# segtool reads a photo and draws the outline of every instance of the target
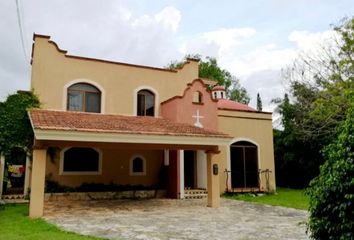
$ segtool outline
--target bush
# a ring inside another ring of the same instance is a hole
[[[82,183],[80,186],[76,187],[71,187],[63,185],[61,185],[57,182],[49,179],[46,180],[45,192],[48,193],[55,193],[76,192],[102,192],[119,191],[140,190],[151,190],[162,189],[157,186],[153,185],[148,186],[142,185],[123,185],[112,183],[107,184],[101,183]]]
[[[312,181],[308,190],[310,198],[310,209],[309,207],[310,216],[308,226],[311,238],[316,239],[354,239],[354,149],[354,104],[348,112],[346,120],[340,129],[337,140],[324,149],[323,153],[326,161],[321,167],[319,176]]]

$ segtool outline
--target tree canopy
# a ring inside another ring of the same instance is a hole
[[[354,89],[354,18],[343,20],[340,25],[333,27],[336,33],[333,37],[333,41],[328,45],[319,46],[319,50],[306,54],[302,54],[294,63],[284,70],[284,80],[290,83],[290,92],[281,99],[274,100],[279,104],[277,109],[282,117],[283,130],[275,130],[275,155],[277,178],[277,182],[282,185],[294,187],[305,187],[311,179],[319,174],[319,167],[323,162],[323,157],[320,152],[327,145],[336,139],[338,129],[346,117],[346,113],[352,101],[352,96]],[[292,181],[293,177],[300,181]]]
[[[216,58],[212,57],[206,57],[205,60],[202,60],[200,55],[187,55],[186,58],[195,58],[200,59],[199,64],[199,77],[214,80],[220,85],[225,87],[226,93],[228,98],[241,103],[248,104],[250,100],[249,96],[246,89],[240,85],[240,81],[226,69],[222,69],[218,64]],[[165,67],[171,69],[176,69],[182,67],[185,61],[173,61]]]
[[[29,119],[27,113],[27,109],[35,107],[39,107],[40,105],[38,98],[34,94],[33,92],[26,92],[22,91],[15,94],[8,96],[5,102],[0,102],[0,152],[5,155],[9,155],[13,149],[17,148],[24,149],[28,154],[32,148],[33,142],[33,133]]]

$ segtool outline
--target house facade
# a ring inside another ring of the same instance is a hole
[[[271,113],[259,112],[245,105],[227,100],[224,88],[211,81],[198,78],[198,60],[188,59],[180,69],[172,70],[102,60],[69,55],[47,36],[34,35],[32,54],[32,68],[31,87],[38,96],[42,105],[40,109],[29,110],[29,115],[35,136],[32,165],[30,201],[30,217],[39,217],[43,215],[45,181],[49,179],[65,186],[76,187],[84,183],[95,183],[128,185],[161,186],[167,189],[167,197],[184,199],[185,189],[206,189],[208,193],[208,207],[218,207],[220,194],[226,191],[275,191],[274,163]]]

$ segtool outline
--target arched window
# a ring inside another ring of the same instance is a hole
[[[140,90],[137,94],[137,115],[140,116],[154,116],[155,108],[155,96],[151,91],[147,90]]]
[[[139,156],[133,156],[130,163],[130,174],[133,175],[145,175],[146,171],[146,166],[145,159],[143,157]]]
[[[101,163],[100,152],[92,148],[77,147],[73,147],[62,151],[61,160],[60,166],[61,174],[96,174],[100,173],[100,167]]]
[[[71,111],[92,112],[99,113],[101,110],[101,93],[97,88],[90,84],[84,83],[78,83],[70,86],[67,91],[67,110]]]
[[[197,91],[193,93],[193,103],[202,103],[202,93],[198,91]]]

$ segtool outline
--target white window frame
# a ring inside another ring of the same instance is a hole
[[[97,83],[91,80],[87,79],[76,79],[67,83],[66,83],[63,89],[63,100],[62,107],[63,111],[68,111],[67,108],[67,100],[68,88],[75,84],[80,83],[89,84],[95,87],[100,91],[101,99],[100,98],[101,104],[100,109],[100,113],[104,114],[105,112],[105,102],[106,94],[104,88]]]
[[[59,175],[101,175],[102,173],[102,152],[100,149],[96,148],[90,148],[98,152],[99,156],[99,158],[98,171],[91,171],[87,172],[79,171],[64,171],[64,155],[66,151],[75,147],[68,147],[63,149],[62,149],[60,153],[59,173]]]
[[[141,155],[133,155],[130,160],[130,170],[129,172],[130,176],[146,176],[146,159]],[[143,172],[133,172],[133,161],[135,158],[139,158],[142,159],[143,163]]]

